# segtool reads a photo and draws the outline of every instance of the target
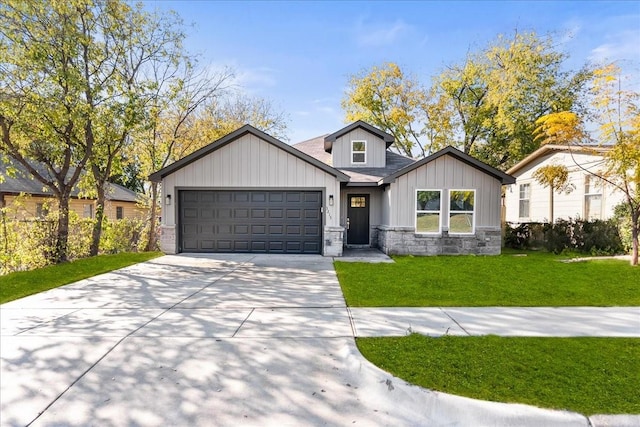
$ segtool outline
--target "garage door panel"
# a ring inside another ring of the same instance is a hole
[[[248,235],[249,233],[249,225],[247,224],[238,224],[234,225],[234,234],[237,235]]]
[[[284,210],[282,209],[269,209],[269,213],[268,217],[271,219],[280,219],[284,218]]]
[[[232,242],[231,240],[217,240],[217,250],[220,251],[231,251],[233,247]]]
[[[229,208],[218,208],[217,210],[216,208],[217,216],[216,214],[217,219],[222,220],[229,219],[233,218],[233,210]]]
[[[317,192],[305,192],[304,195],[304,199],[305,203],[321,204],[321,193]]]
[[[286,212],[286,218],[289,219],[301,219],[302,217],[301,210],[299,209],[287,209]]]
[[[266,218],[266,209],[251,209],[251,218],[257,219],[261,219]]]
[[[279,203],[284,201],[284,193],[282,192],[269,192],[269,202],[274,203]]]
[[[282,225],[269,225],[269,233],[271,236],[278,235],[283,235],[284,233],[284,226]]]
[[[295,253],[321,253],[322,230],[321,203],[322,199],[321,192],[305,191],[244,191],[189,190],[180,192],[179,202],[181,250],[188,252],[252,252]]]
[[[205,250],[212,250],[215,248],[215,244],[214,240],[200,240],[200,249]]]
[[[252,225],[251,228],[251,233],[254,237],[257,236],[262,235],[266,235],[267,233],[267,229],[266,225]]]

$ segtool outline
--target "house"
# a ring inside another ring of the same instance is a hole
[[[0,175],[3,179],[0,183],[0,207],[4,208],[8,218],[22,220],[41,218],[45,215],[47,211],[52,209],[56,201],[50,190],[34,178],[30,174],[19,162],[11,162],[7,163],[0,161]],[[106,194],[105,215],[108,219],[114,220],[128,218],[146,218],[148,214],[146,208],[138,206],[139,195],[135,192],[117,184],[109,183]],[[80,192],[76,187],[72,192],[69,205],[71,211],[76,212],[81,218],[95,218],[96,200],[91,198],[80,197]],[[34,163],[34,167],[38,168],[45,177],[47,172],[44,166]],[[8,173],[9,168],[13,169],[12,173]]]
[[[579,218],[591,220],[596,219],[607,219],[613,216],[614,207],[624,201],[624,194],[592,174],[602,170],[604,162],[603,153],[607,151],[607,147],[577,147],[550,144],[543,146],[509,169],[507,173],[516,177],[516,182],[506,187],[504,201],[506,222],[513,223],[540,222],[553,222],[558,219]],[[551,204],[551,189],[536,181],[534,174],[538,169],[548,165],[564,165],[568,170],[568,181],[564,187],[553,193],[553,204]]]
[[[359,120],[334,133],[291,146],[247,125],[151,175],[150,180],[162,183],[163,203],[161,230],[161,249],[167,253],[186,252],[238,252],[319,253],[328,256],[340,256],[344,246],[377,247],[388,254],[499,254],[501,244],[500,202],[502,185],[515,182],[512,177],[450,147],[418,161],[390,152],[393,136]]]

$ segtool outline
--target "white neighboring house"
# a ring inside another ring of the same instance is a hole
[[[553,222],[558,219],[580,218],[585,219],[610,219],[613,215],[615,206],[625,201],[623,193],[595,176],[591,175],[588,171],[599,172],[604,166],[604,159],[601,153],[606,152],[607,148],[597,147],[587,149],[560,145],[544,145],[508,170],[507,173],[516,178],[516,184],[506,185],[504,198],[505,214],[505,221],[511,223],[540,222]],[[563,190],[554,192],[553,217],[551,219],[550,189],[537,182],[533,176],[536,170],[546,165],[565,165],[570,173],[567,184]]]

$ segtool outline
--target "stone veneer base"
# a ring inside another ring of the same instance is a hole
[[[444,231],[439,235],[426,235],[416,234],[414,227],[400,227],[378,226],[378,246],[381,251],[389,255],[454,255],[458,254],[497,255],[501,253],[501,246],[502,240],[500,228],[476,228],[475,235],[451,235]]]

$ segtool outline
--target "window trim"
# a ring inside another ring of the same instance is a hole
[[[363,165],[367,163],[367,141],[365,140],[351,140],[350,151],[351,149],[351,156],[350,160],[352,165]],[[364,150],[362,151],[354,151],[354,143],[363,143],[364,145]],[[355,162],[354,159],[354,154],[357,154],[356,153],[360,154],[361,153],[363,154],[364,160],[361,162]]]
[[[477,189],[448,189],[448,204],[447,227],[449,235],[474,235],[476,230],[476,201]],[[463,192],[473,192],[473,211],[451,211],[451,193],[456,191]],[[451,216],[452,212],[459,213],[471,213],[472,217],[471,232],[451,232]]]
[[[444,190],[440,189],[421,189],[415,189],[414,204],[414,230],[416,234],[423,235],[441,235],[443,226],[443,194]],[[417,200],[418,202],[418,192],[423,191],[438,192],[440,195],[440,205],[438,211],[430,210],[419,210]],[[418,213],[438,213],[439,218],[438,225],[438,230],[433,232],[427,231],[418,231]]]
[[[124,219],[124,207],[122,206],[116,206],[116,220],[119,220]]]
[[[523,183],[519,183],[517,191],[518,191],[518,218],[521,219],[529,219],[531,216],[531,183],[529,182],[521,182]],[[528,210],[528,214],[527,216],[523,216],[521,210],[521,208],[520,203],[524,200],[525,200],[529,201]],[[529,187],[528,196],[528,198],[521,198],[521,188],[525,185]]]

